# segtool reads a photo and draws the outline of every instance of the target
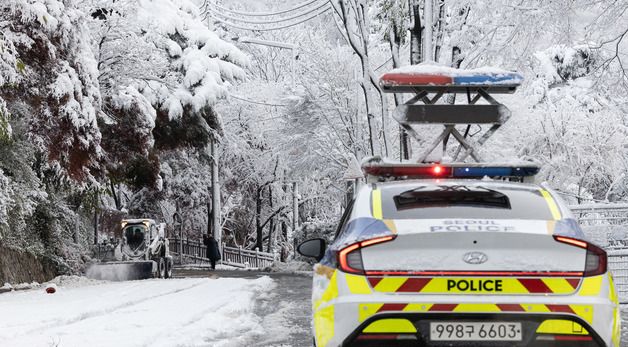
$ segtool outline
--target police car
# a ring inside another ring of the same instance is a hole
[[[618,301],[612,277],[607,268],[607,256],[604,250],[586,240],[574,217],[556,194],[546,186],[501,180],[477,179],[484,176],[499,177],[528,176],[529,168],[422,165],[412,167],[372,167],[368,173],[381,176],[403,175],[410,179],[379,182],[362,186],[342,217],[334,241],[328,246],[323,239],[307,240],[297,248],[302,255],[318,258],[313,283],[313,328],[315,345],[319,347],[342,346],[620,346],[620,321]]]

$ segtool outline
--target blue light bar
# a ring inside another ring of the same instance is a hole
[[[482,85],[486,86],[495,84],[498,85],[504,84],[515,85],[520,85],[523,81],[523,76],[519,74],[515,73],[506,73],[502,74],[489,74],[483,75],[461,76],[453,76],[453,84],[458,85]]]
[[[486,176],[491,177],[524,177],[536,175],[539,171],[539,167],[458,167],[453,169],[452,177],[482,177]]]
[[[510,166],[486,166],[486,164],[464,164],[456,163],[454,164],[371,164],[363,166],[363,171],[368,175],[381,177],[404,178],[475,178],[492,177],[515,177],[522,178],[536,175],[541,169],[537,166],[532,165]]]

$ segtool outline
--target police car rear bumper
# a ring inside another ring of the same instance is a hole
[[[382,345],[381,341],[374,340],[356,339],[371,322],[391,316],[410,317],[410,322],[417,328],[414,340],[402,341],[394,341],[402,346],[406,343],[415,347],[422,346],[418,341],[425,341],[425,332],[421,324],[425,324],[434,319],[459,320],[469,320],[469,317],[475,317],[481,321],[495,321],[513,318],[525,323],[529,327],[534,327],[534,333],[542,320],[558,317],[578,323],[588,331],[591,337],[590,341],[569,341],[568,345],[561,342],[540,340],[531,334],[523,338],[530,344],[519,344],[514,346],[613,346],[612,338],[614,315],[618,306],[606,298],[594,296],[587,297],[571,295],[555,296],[541,296],[537,295],[523,296],[463,295],[397,295],[383,294],[355,295],[340,295],[326,304],[334,306],[333,338],[325,346],[357,346]],[[457,344],[448,342],[448,346],[474,346],[478,343]],[[425,346],[443,346],[443,344],[425,344]],[[501,347],[498,343],[482,344]],[[385,345],[397,346],[389,341]],[[513,346],[512,342],[504,345]]]
[[[498,314],[489,314],[465,313],[461,314],[425,313],[421,314],[396,312],[378,315],[372,317],[364,322],[343,342],[342,346],[351,347],[369,347],[373,346],[402,347],[408,346],[417,347],[421,346],[430,347],[465,347],[476,346],[511,347],[546,346],[559,347],[563,346],[602,347],[606,346],[603,340],[593,329],[589,324],[579,317],[561,314],[547,314],[539,315],[502,313]],[[517,322],[522,324],[522,340],[518,342],[508,341],[430,341],[430,325],[432,321],[444,322],[451,321],[496,322]],[[587,335],[553,334],[543,334],[537,333],[537,328],[548,319],[571,321],[591,332]],[[364,331],[374,322],[387,319],[404,319],[411,323],[416,329],[416,333],[369,333]]]

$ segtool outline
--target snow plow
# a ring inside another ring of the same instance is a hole
[[[117,281],[146,279],[151,278],[170,278],[172,274],[173,260],[169,252],[169,241],[165,236],[165,223],[157,224],[153,219],[126,219],[121,221],[122,233],[121,238],[115,238],[103,241],[96,245],[94,255],[98,261],[90,265],[86,272],[88,278]]]

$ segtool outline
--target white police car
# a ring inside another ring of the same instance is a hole
[[[433,166],[420,168],[420,173],[412,175],[412,168],[388,173],[380,168],[371,170],[371,174],[407,175],[411,177],[440,176],[451,178],[392,181],[364,185],[344,214],[334,241],[328,247],[322,239],[307,240],[298,247],[301,254],[318,258],[313,283],[313,327],[316,346],[612,346],[620,347],[620,322],[618,302],[612,276],[608,271],[606,252],[586,241],[579,225],[561,200],[547,186],[492,180],[465,179],[482,176],[486,169],[470,168],[476,174],[469,174],[469,168]],[[490,176],[518,176],[515,168],[502,168]]]

